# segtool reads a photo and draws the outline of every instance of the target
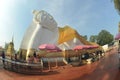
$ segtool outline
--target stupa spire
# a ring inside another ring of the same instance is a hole
[[[14,41],[14,34],[12,37],[12,44]]]

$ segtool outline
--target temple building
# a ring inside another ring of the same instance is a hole
[[[10,56],[14,55],[15,52],[14,47],[14,43],[12,38],[12,41],[8,44],[6,52],[6,56],[12,57]]]

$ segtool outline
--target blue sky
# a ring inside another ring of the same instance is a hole
[[[113,1],[112,3],[111,0],[0,0],[0,45],[3,46],[4,46],[5,42],[10,42],[12,38],[13,35],[14,37],[15,49],[19,49],[20,44],[26,30],[29,26],[32,21],[32,16],[33,18],[32,11],[32,10],[36,9],[37,10],[44,10],[51,14],[57,22],[59,27],[60,26],[63,27],[63,26],[68,25],[77,30],[81,35],[85,35],[89,36],[92,35],[96,35],[103,29],[107,30],[108,31],[112,34],[115,35],[118,31],[118,23],[120,19],[120,17],[114,7]]]

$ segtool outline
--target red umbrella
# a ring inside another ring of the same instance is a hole
[[[96,45],[93,45],[93,48],[98,48],[100,46]]]
[[[86,49],[98,48],[98,45],[77,45],[79,46],[75,46],[73,49],[73,50],[77,50]]]
[[[98,48],[98,45],[84,45],[83,49],[89,49]]]
[[[80,50],[84,48],[84,46],[80,45],[76,46],[72,49],[75,50]]]
[[[83,49],[89,49],[93,47],[90,45],[84,45]]]
[[[115,36],[115,40],[119,40],[120,38],[120,32]]]
[[[43,44],[39,46],[39,49],[42,50],[47,50],[53,52],[61,51],[62,50],[55,45],[53,44]]]
[[[79,46],[75,46],[73,49],[73,50],[77,50],[86,49],[97,48],[98,46],[93,45],[95,46],[91,45],[77,45]]]

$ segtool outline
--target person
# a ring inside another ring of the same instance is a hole
[[[39,56],[37,54],[35,58],[34,56],[34,63],[39,63],[40,61],[39,60]]]
[[[31,56],[29,54],[28,56],[27,63],[29,63],[29,64],[33,62],[33,60]],[[28,69],[31,70],[31,66],[28,66]]]
[[[119,64],[119,70],[120,68],[120,39],[119,41],[118,48],[118,52]]]
[[[119,39],[118,48],[118,52],[119,64],[119,70],[120,68],[120,41]]]
[[[2,56],[1,54],[2,58],[3,66],[5,63],[5,59],[4,61],[5,57],[5,54],[3,50],[2,52]]]
[[[68,63],[72,62],[71,61],[70,57],[68,57]]]
[[[33,56],[36,57],[37,57],[36,52],[34,50]]]
[[[33,58],[29,55],[27,61],[27,63],[32,63],[33,62]]]
[[[118,52],[119,64],[119,70],[120,68],[120,52]]]
[[[22,51],[20,51],[20,56],[19,54],[20,58],[19,56],[21,62],[23,56],[22,55]]]
[[[43,58],[41,56],[40,60],[42,68],[43,70],[44,64],[43,66],[44,62],[43,64]]]
[[[17,56],[17,54],[15,54],[15,61],[18,61]]]
[[[84,55],[84,59],[88,59],[89,57],[89,53],[85,53]]]

